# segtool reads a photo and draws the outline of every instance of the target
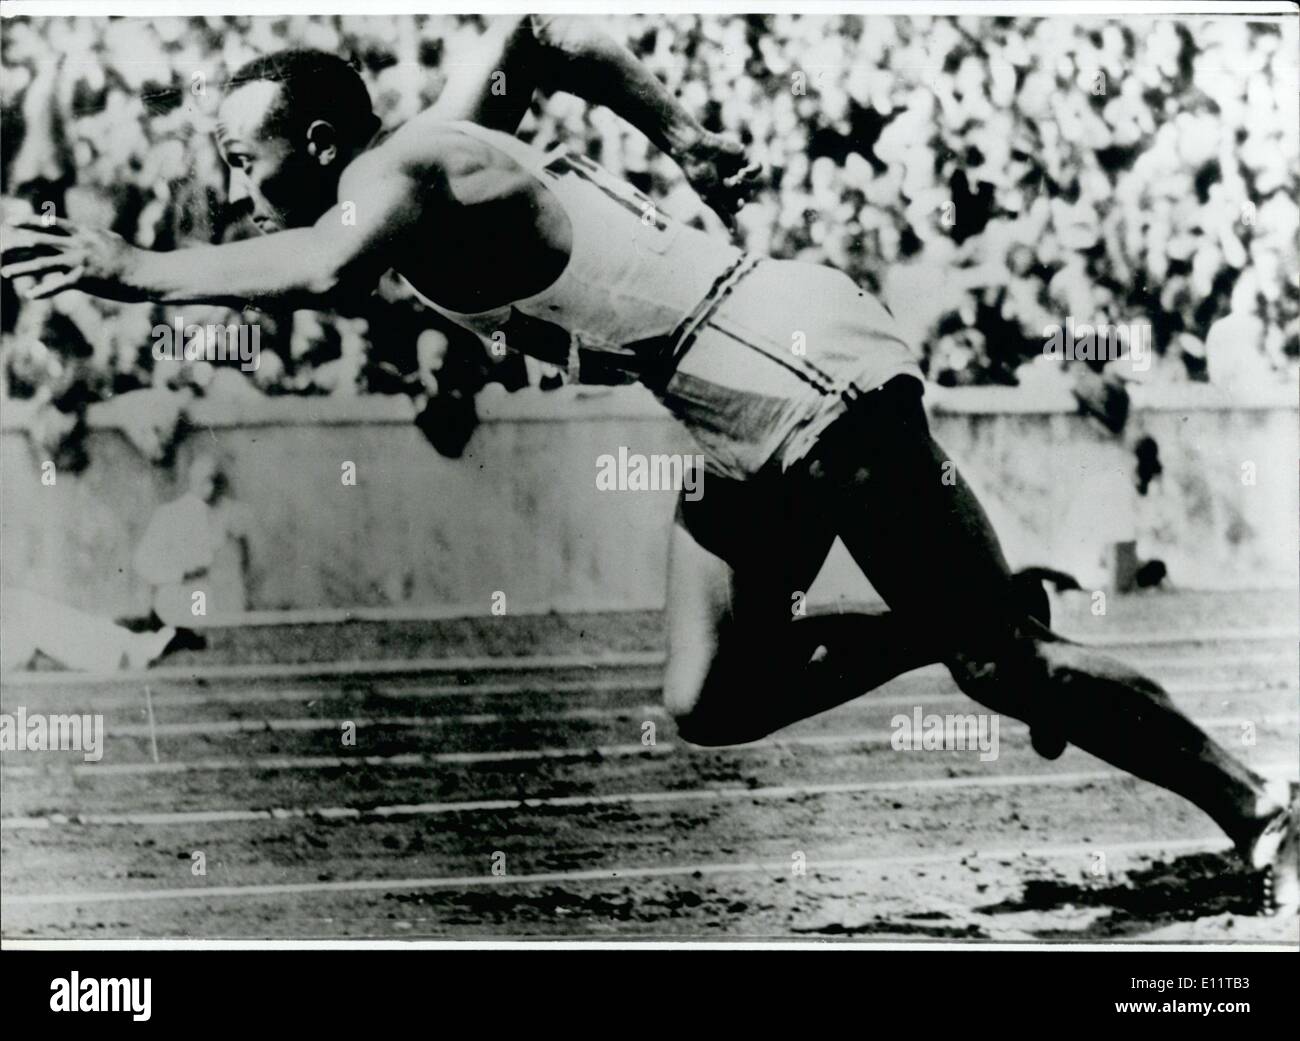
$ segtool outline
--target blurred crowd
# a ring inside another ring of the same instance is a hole
[[[920,352],[929,378],[945,384],[1068,384],[1077,374],[1043,357],[1044,327],[1066,320],[1150,324],[1154,359],[1147,380],[1202,380],[1231,371],[1238,383],[1293,378],[1300,352],[1297,252],[1300,133],[1294,25],[1235,17],[1190,20],[646,15],[607,22],[709,128],[736,134],[770,170],[769,186],[740,215],[738,235],[754,251],[836,265],[885,298]],[[349,56],[363,73],[385,125],[397,125],[437,98],[448,66],[486,27],[476,16],[6,19],[0,62],[0,168],[6,213],[46,206],[159,250],[252,234],[226,214],[223,169],[210,138],[222,79],[251,57],[288,46],[310,46]],[[557,385],[563,377],[515,356],[495,359],[472,338],[425,309],[390,275],[365,311],[345,316],[305,311],[261,313],[261,357],[256,371],[198,361],[179,365],[154,361],[150,329],[182,312],[186,324],[238,321],[224,309],[114,304],[76,293],[21,305],[8,281],[0,292],[0,394],[53,406],[52,437],[71,444],[86,404],[139,390],[190,395],[406,393],[428,402],[421,424],[439,449],[455,455],[473,424],[473,398],[488,386]],[[611,114],[561,94],[535,106],[520,134],[543,145],[563,140],[649,191],[683,219],[705,220],[674,165]]]

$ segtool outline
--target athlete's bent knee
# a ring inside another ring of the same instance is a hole
[[[663,695],[664,706],[675,722],[679,736],[692,744],[705,745],[725,744],[729,742],[715,739],[716,723],[710,721],[704,697],[707,677],[709,671],[707,665],[692,668],[689,663],[671,662],[665,676]]]
[[[714,747],[743,744],[759,740],[769,735],[771,729],[758,724],[756,720],[717,713],[699,705],[691,711],[681,714],[673,714],[679,737],[691,744],[707,747]]]
[[[740,677],[714,664],[704,683],[696,686],[665,686],[665,706],[674,719],[679,737],[692,744],[709,747],[748,743],[766,737],[773,728],[764,725],[753,691]]]
[[[1060,758],[1068,744],[1067,729],[1060,692],[1053,686],[1049,649],[1065,646],[1048,632],[1049,640],[1023,637],[1002,648],[1000,652],[986,655],[957,655],[948,661],[949,669],[961,689],[983,705],[1027,723],[1030,727],[1031,745],[1038,754],[1049,760]]]
[[[1042,704],[1046,697],[1047,663],[1036,640],[1024,638],[1009,641],[996,648],[952,654],[945,662],[959,688],[981,704],[996,711],[1008,714],[1033,724],[1036,704]]]

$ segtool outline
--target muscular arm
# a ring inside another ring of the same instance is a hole
[[[6,230],[0,276],[41,280],[24,291],[31,298],[44,298],[72,288],[123,301],[208,302],[238,307],[263,301],[278,301],[294,307],[343,307],[354,294],[368,293],[401,249],[423,203],[418,176],[394,169],[378,150],[359,157],[344,174],[338,197],[356,200],[354,212],[338,204],[310,228],[287,230],[261,239],[159,253],[138,249],[109,231],[84,228],[62,219],[49,226],[39,219],[16,222]],[[487,35],[475,56],[457,65],[441,98],[424,116],[436,121],[467,119],[498,129],[516,130],[536,88],[567,91],[610,108],[638,128],[676,160],[701,198],[727,220],[753,189],[758,168],[747,164],[739,144],[705,131],[663,85],[623,47],[585,18],[531,16],[500,21]]]
[[[660,81],[625,48],[587,17],[534,15],[504,18],[494,22],[470,58],[454,65],[445,88],[430,111],[438,120],[466,120],[507,132],[516,131],[536,90],[569,92],[595,104],[605,105],[645,134],[659,148],[671,156],[695,146],[706,132]]]
[[[134,248],[110,231],[84,228],[62,219],[49,226],[39,219],[19,221],[5,231],[3,276],[43,279],[25,295],[40,299],[72,287],[117,300],[174,303],[204,302],[236,307],[273,301],[304,308],[338,307],[370,292],[387,269],[419,214],[419,188],[412,176],[370,156],[364,156],[349,167],[340,184],[340,198],[356,200],[334,206],[312,226],[239,242],[158,252]]]
[[[706,131],[648,68],[589,17],[530,15],[495,21],[472,58],[455,66],[443,92],[428,114],[435,120],[466,120],[510,133],[517,130],[536,89],[566,92],[607,107],[645,134],[650,141],[676,161],[698,193],[726,219],[740,206],[755,187],[760,168],[747,162],[740,144]]]
[[[549,88],[568,92],[595,104],[604,105],[645,134],[660,149],[674,158],[686,155],[709,135],[669,90],[630,50],[601,29],[593,19],[573,16],[534,16],[530,20],[541,50]]]

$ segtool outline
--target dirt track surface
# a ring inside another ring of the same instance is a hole
[[[658,630],[650,618],[519,620],[513,630],[485,622],[438,627],[390,626],[295,634],[290,660],[387,658],[386,666],[261,676],[216,668],[268,661],[285,634],[228,634],[147,679],[155,722],[150,726],[142,678],[45,673],[9,677],[1,690],[4,712],[103,712],[108,733],[103,761],[87,765],[77,753],[3,753],[3,934],[5,938],[564,938],[583,939],[1134,940],[1297,943],[1297,923],[1253,916],[1259,879],[1239,870],[1211,820],[1190,805],[1072,748],[1054,763],[1036,756],[1021,725],[1001,718],[997,759],[982,763],[978,751],[897,751],[889,743],[895,715],[978,712],[940,669],[921,670],[757,745],[705,750],[682,743],[657,704]],[[1298,742],[1294,594],[1227,597],[1173,596],[1121,599],[1102,621],[1067,605],[1061,627],[1160,678],[1185,710],[1256,768],[1296,778]],[[405,670],[402,657],[443,661]],[[344,723],[355,724],[355,744],[344,743]]]

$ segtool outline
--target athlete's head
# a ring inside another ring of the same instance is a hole
[[[319,50],[295,49],[259,57],[240,68],[230,80],[218,113],[217,139],[221,154],[231,171],[230,199],[248,208],[262,232],[311,224],[335,203],[339,177],[351,159],[368,145],[379,127],[366,86],[356,71],[339,57]]]

